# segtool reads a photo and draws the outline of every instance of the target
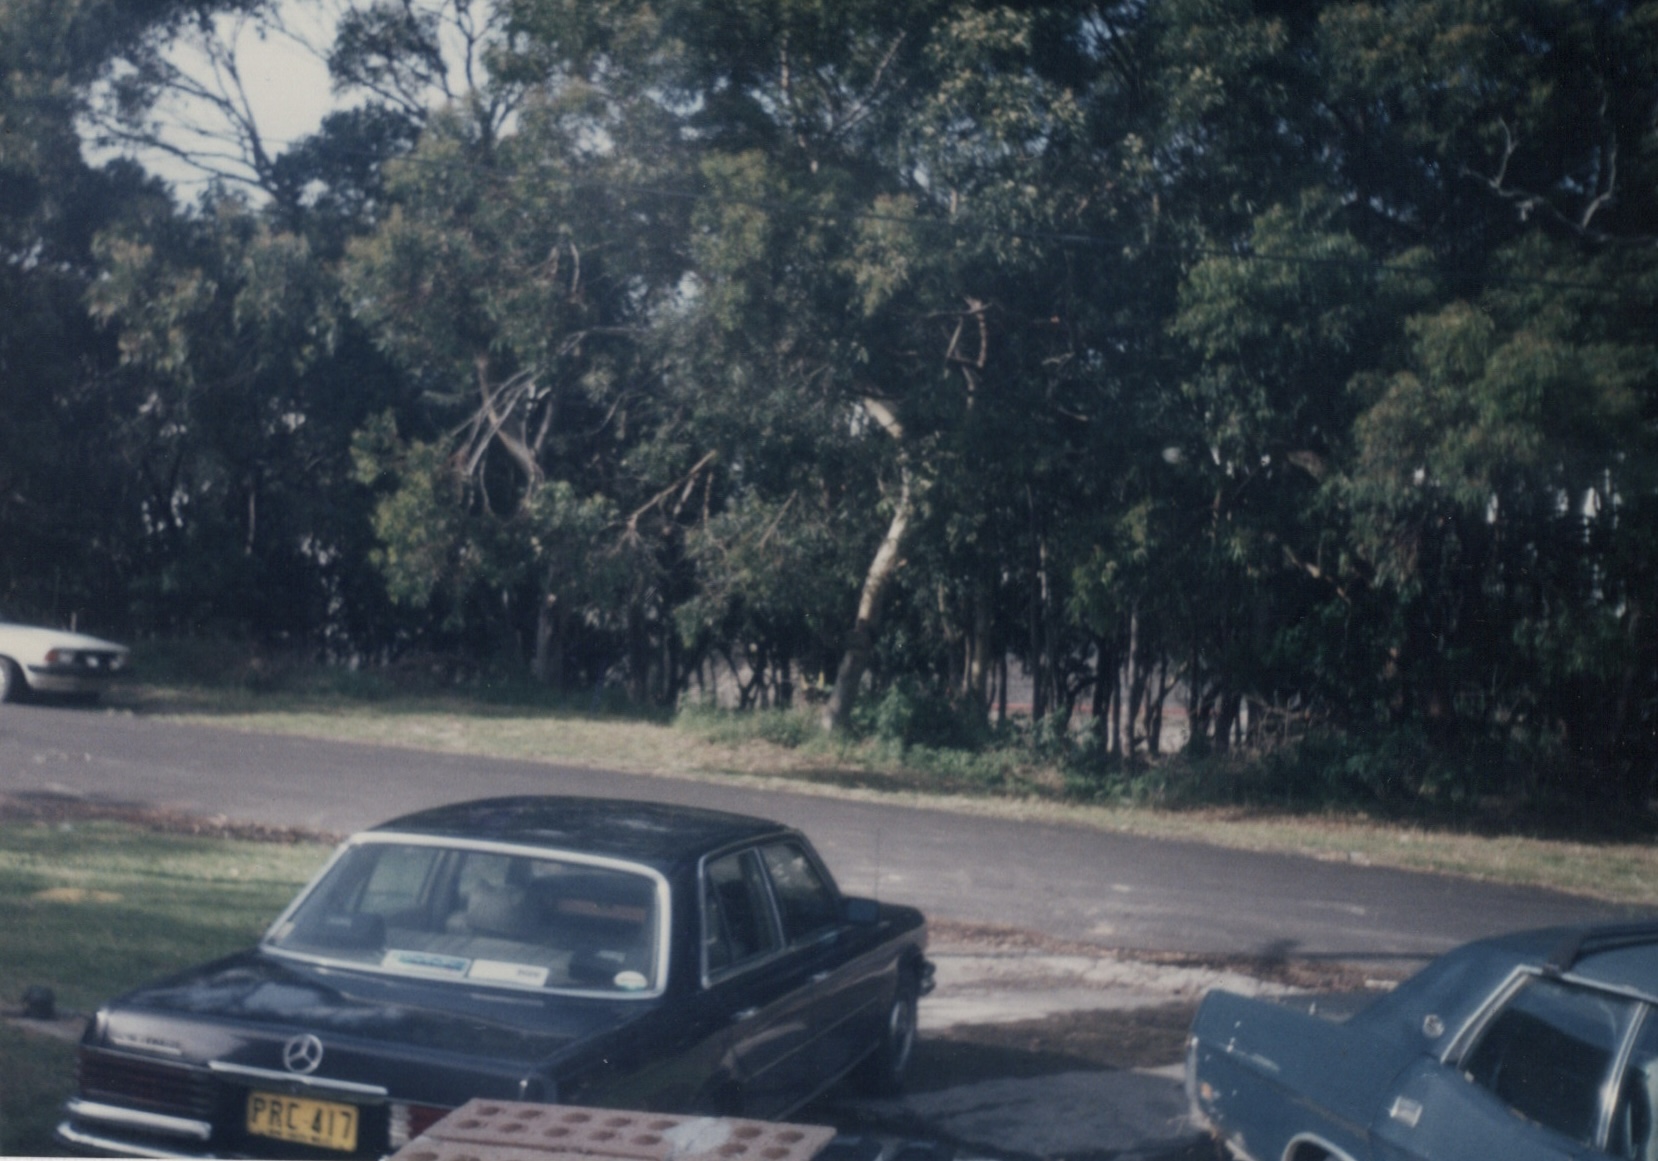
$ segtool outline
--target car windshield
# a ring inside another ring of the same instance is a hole
[[[268,934],[265,946],[282,952],[361,965],[395,974],[527,988],[630,994],[652,993],[658,989],[661,903],[656,880],[645,873],[591,863],[572,856],[540,856],[412,842],[371,841],[349,846],[296,908]]]

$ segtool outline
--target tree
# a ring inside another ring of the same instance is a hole
[[[604,180],[615,170],[581,143],[593,126],[583,109],[549,96],[526,112],[521,131],[499,142],[459,108],[430,123],[417,153],[394,169],[391,211],[376,230],[352,245],[348,273],[361,316],[423,392],[439,438],[410,448],[385,437],[362,447],[364,456],[390,456],[392,490],[381,503],[379,527],[388,544],[381,563],[435,554],[469,562],[463,570],[440,569],[424,582],[392,572],[396,592],[424,603],[434,579],[445,581],[453,608],[495,619],[499,640],[534,640],[534,671],[562,682],[568,637],[586,626],[603,625],[582,665],[587,680],[601,680],[615,658],[602,638],[623,638],[641,697],[648,649],[640,636],[645,618],[667,623],[660,592],[666,565],[644,542],[648,528],[658,537],[671,498],[634,473],[626,456],[651,424],[649,401],[639,398],[640,329],[650,309],[674,284],[673,218],[648,198],[620,206]],[[454,504],[453,520],[399,518],[398,507]],[[665,673],[655,696],[670,697],[679,675]],[[444,528],[450,541],[416,548]]]
[[[114,56],[152,27],[169,25],[184,6],[159,0],[57,0],[9,4],[0,14],[0,231],[0,413],[0,542],[0,598],[17,610],[52,618],[86,615],[116,631],[132,624],[125,591],[133,570],[135,529],[121,522],[129,487],[120,452],[120,421],[136,404],[115,372],[116,346],[89,318],[82,298],[97,276],[92,240],[101,229],[141,219],[165,204],[165,189],[129,164],[93,169],[82,160],[75,124],[85,109],[86,89]]]
[[[176,629],[248,630],[270,639],[316,640],[351,630],[350,615],[330,614],[351,561],[362,559],[361,509],[339,493],[350,482],[350,440],[353,427],[396,398],[397,386],[341,312],[336,282],[304,237],[283,231],[236,199],[227,198],[186,217],[163,210],[131,229],[105,233],[97,246],[104,273],[90,294],[93,313],[119,336],[123,380],[135,401],[122,426],[121,454],[134,485],[129,515],[142,531],[134,539],[142,579],[133,598],[149,624]]]

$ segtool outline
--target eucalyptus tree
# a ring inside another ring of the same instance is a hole
[[[1395,247],[1432,239],[1441,292],[1407,323],[1400,359],[1355,382],[1354,459],[1334,484],[1354,523],[1355,574],[1388,599],[1384,698],[1391,717],[1422,720],[1442,738],[1470,731],[1557,741],[1604,771],[1604,792],[1638,801],[1650,790],[1651,725],[1658,710],[1650,588],[1654,402],[1652,297],[1658,256],[1658,174],[1650,148],[1658,49],[1650,5],[1425,2],[1404,10],[1378,5],[1338,5],[1322,20],[1321,41],[1344,175],[1357,192],[1359,228]]]
[[[142,532],[123,519],[130,482],[122,467],[120,420],[139,404],[115,373],[117,346],[88,316],[83,295],[98,276],[92,241],[100,229],[140,218],[166,203],[166,191],[129,164],[93,167],[83,159],[77,129],[93,84],[132,43],[180,18],[186,6],[158,0],[44,0],[0,6],[0,263],[0,522],[0,597],[18,611],[65,619],[79,613],[123,631],[127,622],[124,588],[132,573],[134,544]]]
[[[111,380],[125,386],[127,408],[116,424],[132,519],[142,532],[134,538],[133,610],[149,627],[172,631],[252,634],[262,639],[354,645],[362,624],[363,514],[350,498],[350,434],[357,424],[398,397],[398,383],[342,316],[333,272],[302,237],[280,229],[239,199],[227,197],[182,216],[163,202],[143,221],[102,233],[96,245],[102,273],[88,295],[92,313],[118,339],[121,366]]]
[[[706,592],[726,594],[718,608],[696,606],[707,627],[739,608],[773,604],[806,544],[842,546],[818,568],[839,592],[789,631],[831,687],[824,724],[844,728],[877,646],[883,610],[921,616],[920,650],[899,663],[945,676],[981,707],[994,652],[1008,642],[999,607],[1006,548],[1031,524],[1030,469],[1049,463],[1038,511],[1069,489],[1052,429],[1098,349],[1078,336],[1078,305],[1094,283],[1058,273],[1078,264],[1057,233],[1110,218],[1110,179],[1093,172],[1078,91],[1097,62],[1077,47],[1096,27],[1075,7],[973,5],[942,0],[845,4],[698,3],[577,5],[536,0],[516,6],[520,28],[549,55],[542,66],[609,98],[656,99],[680,124],[676,145],[699,175],[683,291],[657,318],[665,396],[686,419],[673,436],[717,454],[708,495],[733,513],[707,526],[697,559]],[[1043,617],[1063,622],[1062,563],[1055,560]],[[770,567],[744,545],[772,547]],[[954,641],[940,653],[934,629]]]
[[[935,648],[947,645],[946,667],[967,706],[984,707],[991,668],[1019,656],[1032,677],[1033,717],[1056,711],[1064,723],[1081,695],[1093,687],[1097,707],[1114,680],[1120,653],[1114,630],[1082,611],[1078,584],[1087,585],[1088,562],[1122,511],[1156,409],[1158,307],[1173,285],[1166,265],[1146,245],[1157,202],[1139,163],[1136,66],[1147,26],[1137,5],[958,11],[937,36],[938,81],[901,141],[923,182],[906,194],[929,223],[903,231],[873,224],[864,245],[866,304],[881,303],[889,348],[910,353],[911,377],[935,385],[914,405],[929,433],[933,483],[913,584],[913,607],[936,609],[922,624]]]
[[[1647,718],[1638,690],[1651,678],[1643,599],[1604,580],[1644,542],[1624,515],[1643,503],[1647,432],[1648,266],[1654,204],[1650,152],[1653,45],[1650,21],[1628,6],[1424,0],[1420,3],[1170,4],[1156,7],[1143,63],[1145,188],[1157,191],[1157,240],[1179,265],[1180,303],[1165,316],[1180,368],[1161,395],[1168,460],[1130,533],[1166,553],[1125,559],[1102,546],[1105,567],[1163,577],[1201,600],[1163,604],[1185,652],[1197,726],[1224,738],[1238,697],[1317,706],[1354,726],[1381,717],[1497,731],[1516,725],[1581,737],[1591,733],[1562,707],[1588,695],[1620,706],[1613,735]],[[1461,493],[1461,523],[1424,501],[1458,475],[1429,453],[1435,446],[1489,459]],[[1556,425],[1538,420],[1549,398],[1576,419]],[[1087,574],[1092,609],[1111,606],[1097,573]],[[1524,366],[1523,349],[1561,371]],[[1574,297],[1601,293],[1595,312]]]
[[[578,96],[546,88],[535,94],[512,133],[502,136],[469,102],[430,120],[417,151],[392,169],[390,212],[372,233],[353,243],[347,268],[356,312],[423,394],[416,430],[381,429],[359,447],[362,475],[385,486],[376,526],[384,545],[380,559],[396,596],[416,604],[445,601],[452,620],[492,624],[497,646],[533,658],[534,670],[550,681],[597,680],[624,659],[637,696],[673,696],[678,666],[660,664],[672,613],[662,594],[672,569],[660,552],[663,522],[672,524],[676,492],[628,458],[652,428],[655,402],[641,377],[642,331],[652,309],[678,283],[676,203],[620,192],[639,161],[597,141],[646,130],[612,121]],[[692,464],[682,488],[703,470]]]

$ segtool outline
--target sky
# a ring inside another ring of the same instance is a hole
[[[342,15],[370,7],[380,0],[271,0],[273,15],[221,14],[214,19],[210,35],[188,25],[165,56],[190,84],[246,109],[268,154],[275,155],[317,130],[327,113],[362,102],[363,94],[334,94],[324,61]],[[439,45],[450,73],[444,86],[433,86],[432,102],[446,99],[440,89],[463,92],[467,81],[466,64],[481,43],[489,42],[498,13],[492,0],[406,0],[420,19],[434,21]],[[235,141],[231,124],[210,100],[184,98],[175,92],[156,107],[153,120],[160,136],[175,147],[226,151],[226,143]],[[207,177],[164,150],[112,149],[94,144],[88,131],[87,158],[96,164],[119,152],[135,157],[149,169],[172,182],[182,198],[189,199],[206,187]],[[256,201],[258,190],[248,189]]]
[[[333,92],[321,52],[330,43],[340,4],[334,0],[283,0],[279,10],[291,36],[244,17],[222,16],[215,21],[218,39],[232,49],[248,107],[269,152],[276,153],[317,130],[326,114],[344,104]],[[201,138],[191,127],[210,133],[224,132],[228,125],[207,103],[175,97],[158,104],[154,115],[164,138],[180,148],[200,145]],[[99,163],[119,154],[130,155],[177,187],[187,199],[206,185],[205,176],[161,150],[99,147],[88,128],[86,150],[89,161]],[[187,34],[168,51],[167,58],[195,82],[220,93],[230,91],[198,36]]]
[[[323,62],[291,41],[278,38],[262,38],[245,32],[241,44],[245,82],[267,136],[275,142],[286,145],[315,131],[326,113],[339,104],[331,91],[327,70]]]

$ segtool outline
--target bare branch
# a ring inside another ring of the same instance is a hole
[[[872,111],[876,97],[882,86],[888,70],[904,42],[906,37],[904,33],[899,33],[888,47],[862,97],[856,100],[847,114],[840,128],[844,131],[853,128]]]
[[[637,537],[639,520],[651,510],[658,507],[677,491],[682,491],[682,497],[675,510],[675,516],[681,510],[685,501],[693,492],[698,475],[718,457],[718,451],[709,451],[690,470],[687,474],[653,496],[631,514],[625,521],[627,537]]]

